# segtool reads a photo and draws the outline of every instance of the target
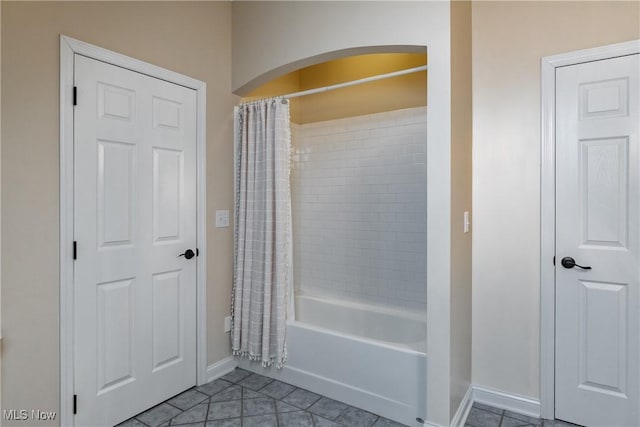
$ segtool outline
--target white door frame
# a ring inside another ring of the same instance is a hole
[[[206,382],[207,358],[206,323],[206,127],[206,83],[145,62],[61,35],[60,40],[60,326],[60,426],[73,425],[74,364],[73,319],[74,284],[73,267],[74,192],[73,179],[74,168],[73,157],[74,130],[73,115],[74,56],[78,54],[195,90],[197,94],[197,194],[197,247],[200,253],[196,265],[197,294],[196,311],[196,378],[198,386]]]
[[[552,420],[555,416],[555,270],[553,262],[555,252],[555,108],[556,68],[566,66],[640,53],[640,39],[632,41],[560,54],[542,58],[541,65],[541,214],[541,255],[540,287],[541,291],[540,314],[540,326],[541,402],[541,417]]]

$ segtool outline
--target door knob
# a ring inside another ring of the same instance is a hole
[[[179,257],[183,256],[188,260],[192,258],[196,255],[194,251],[190,249],[187,249],[185,252],[177,256]]]
[[[562,266],[568,269],[570,269],[574,267],[578,267],[585,270],[589,270],[592,268],[589,266],[584,266],[578,265],[572,257],[564,257],[561,261]]]

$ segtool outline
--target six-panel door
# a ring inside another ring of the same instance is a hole
[[[75,419],[76,425],[114,425],[194,385],[196,381],[195,348],[196,259],[187,260],[179,255],[187,249],[196,249],[196,93],[192,90],[99,61],[75,55],[75,84],[77,88],[78,104],[74,109],[74,233],[77,244],[74,287],[75,361],[74,383],[79,409]]]
[[[640,122],[639,99],[639,54],[558,68],[556,76],[556,367],[556,418],[587,426],[640,426],[640,317],[640,282],[640,153],[638,128]],[[573,257],[577,264],[590,269],[564,267],[561,262],[564,257]]]

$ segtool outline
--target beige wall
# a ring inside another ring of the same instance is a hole
[[[474,212],[473,263],[473,383],[537,399],[540,395],[539,340],[539,286],[540,110],[540,57],[639,38],[640,2],[486,2],[473,3],[473,208]]]
[[[451,178],[452,182],[451,207],[451,257],[452,261],[451,276],[451,355],[450,416],[454,415],[471,383],[471,366],[472,324],[471,320],[472,292],[472,233],[464,233],[463,220],[465,210],[471,213],[472,197],[472,166],[471,162],[472,144],[472,66],[471,1],[456,1],[451,3],[451,115],[452,119],[451,150]]]
[[[223,317],[228,314],[232,276],[232,228],[215,228],[212,220],[214,209],[233,209],[232,112],[236,97],[231,95],[230,42],[230,4],[214,2],[42,2],[2,2],[2,181],[2,336],[2,408],[33,408],[57,411],[59,390],[58,323],[59,269],[58,265],[59,147],[58,133],[59,35],[63,34],[152,63],[207,82],[207,125],[208,293],[208,358],[211,363],[230,355],[227,333],[223,333]]]

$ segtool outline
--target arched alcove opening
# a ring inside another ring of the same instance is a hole
[[[293,226],[293,271],[295,318],[288,326],[290,360],[283,370],[282,377],[297,385],[409,425],[426,418],[426,386],[427,272],[425,260],[427,256],[427,117],[427,72],[423,70],[417,72],[290,99],[292,146],[290,182]],[[292,70],[258,86],[243,98],[244,102],[327,87],[427,65],[426,47],[417,52],[381,52],[342,56],[355,51],[345,50],[333,54],[338,58]],[[338,367],[328,359],[313,359],[326,348],[348,354],[367,353],[367,360],[399,366],[392,378],[379,375],[378,363],[362,363],[358,370],[346,365]],[[325,331],[312,336],[309,327],[321,328]],[[338,342],[332,340],[333,334],[348,334]],[[356,343],[373,344],[362,350]],[[407,347],[414,352],[407,360]],[[377,345],[381,340],[388,344],[383,348]]]
[[[404,75],[308,96],[291,99],[291,120],[297,124],[302,124],[424,106],[427,102],[427,70]],[[279,76],[259,86],[244,97],[244,101],[276,96],[334,85],[427,65],[426,47],[419,52],[369,53],[343,57],[300,68]]]
[[[339,60],[349,58],[381,54],[405,54],[426,55],[426,46],[416,45],[386,45],[382,46],[363,46],[332,51],[312,56],[281,65],[258,76],[234,91],[235,94],[244,97],[248,97],[259,88],[266,84],[276,81],[286,75],[320,64]]]

